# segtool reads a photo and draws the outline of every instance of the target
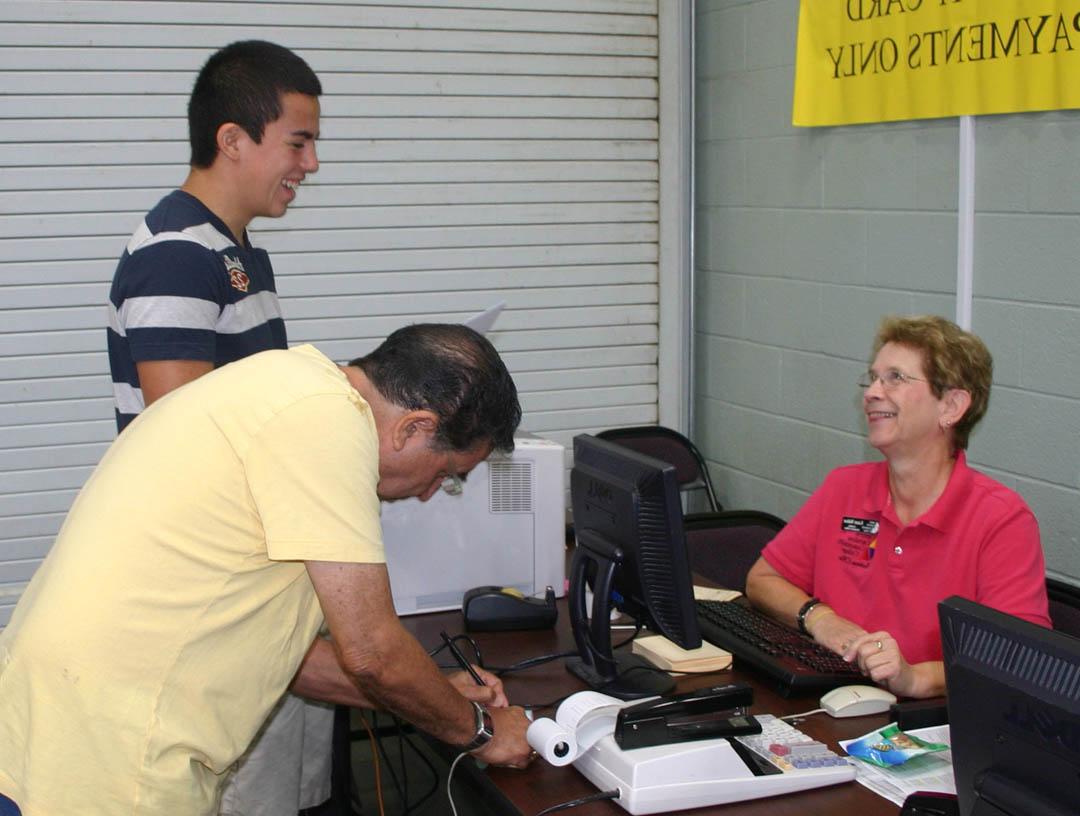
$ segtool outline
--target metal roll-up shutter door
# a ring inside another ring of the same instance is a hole
[[[306,58],[323,80],[321,165],[284,219],[255,221],[254,240],[271,250],[291,342],[312,342],[340,361],[364,353],[397,326],[418,321],[460,321],[501,300],[507,305],[491,336],[521,389],[525,429],[563,442],[582,431],[657,421],[658,263],[658,77],[656,0],[487,0],[414,2],[402,7],[380,3],[62,1],[0,3],[0,495],[0,626],[48,549],[79,487],[115,435],[104,345],[104,304],[117,256],[144,212],[184,178],[187,169],[186,102],[196,70],[213,50],[235,39],[264,38],[289,46]]]

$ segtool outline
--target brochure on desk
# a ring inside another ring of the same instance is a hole
[[[884,769],[856,759],[856,781],[901,807],[908,795],[917,791],[948,793],[955,794],[956,790],[952,766],[951,750],[917,756],[902,765]],[[951,744],[948,724],[919,729],[914,729],[907,732],[928,742]],[[840,746],[845,750],[860,738],[839,741]]]

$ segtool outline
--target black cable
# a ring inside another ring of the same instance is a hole
[[[465,634],[459,634],[449,638],[453,643],[462,640],[467,642],[475,657],[473,662],[482,668],[485,668],[480,648],[474,639]],[[440,652],[448,646],[445,642],[441,643],[426,653],[433,658]],[[440,668],[448,668],[461,669],[456,663],[453,667],[446,667],[440,666]]]
[[[455,643],[460,640],[463,640],[467,642],[471,648],[475,657],[474,663],[484,669],[484,663],[480,648],[476,641],[471,637],[465,634],[459,634],[452,637],[451,641]]]
[[[631,673],[637,671],[643,671],[663,674],[669,677],[670,673],[666,670],[652,665],[634,665],[625,668],[616,674],[614,678],[599,689],[603,693],[604,689],[624,678]]]
[[[383,759],[383,763],[390,777],[398,797],[401,802],[407,802],[406,794],[399,781],[384,745],[383,741],[378,729],[378,713],[373,711],[373,731],[376,735],[376,748]]]
[[[618,789],[606,790],[573,800],[549,807],[537,813],[536,816],[542,816],[597,801],[606,800],[610,800],[619,798],[619,793]]]
[[[409,813],[410,809],[408,798],[409,791],[408,774],[408,767],[405,761],[403,739],[402,723],[396,715],[391,714],[391,718],[397,730],[398,742],[398,758],[400,763],[402,778],[402,786],[405,793],[402,812],[403,816]]]
[[[616,645],[611,647],[612,653],[616,650],[622,648],[634,640],[640,633],[642,629],[642,625],[640,621],[634,620],[635,629],[632,635]],[[584,634],[588,645],[594,655],[603,655],[603,653],[596,645],[592,638],[591,628],[586,630]]]
[[[528,658],[506,667],[484,667],[500,678],[505,675],[535,667],[555,660],[580,656],[579,651],[573,650]],[[629,637],[612,647],[613,651],[622,648],[633,641],[641,632],[642,627],[639,622],[635,622],[635,632]],[[478,661],[478,665],[484,665]]]
[[[438,774],[431,762],[416,745],[408,732],[407,722],[391,714],[394,724],[397,728],[397,747],[399,747],[399,760],[401,761],[406,794],[402,799],[402,816],[413,812],[425,802],[427,802],[438,789]],[[432,778],[431,785],[427,790],[420,794],[420,798],[415,802],[408,802],[408,784],[405,759],[405,748],[410,749],[427,768]]]
[[[409,803],[404,813],[408,814],[418,809],[434,796],[438,792],[440,783],[440,774],[424,753],[415,743],[412,736],[403,728],[398,735],[415,754],[431,774],[433,781],[428,790],[424,792],[416,802]]]
[[[507,667],[488,667],[487,669],[497,676],[501,676],[535,667],[559,659],[578,656],[578,651],[568,651],[551,654],[538,656],[526,659]]]

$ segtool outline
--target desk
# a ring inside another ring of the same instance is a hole
[[[539,759],[524,771],[498,768],[478,769],[474,763],[463,761],[454,775],[466,776],[483,790],[486,800],[507,813],[531,816],[549,806],[594,793],[598,790],[571,766],[556,768]],[[725,816],[816,816],[820,814],[857,814],[861,816],[897,816],[898,807],[854,782],[801,793],[682,812],[692,816],[721,813]],[[574,649],[565,601],[561,601],[557,629],[538,632],[472,633],[488,666],[507,666],[534,656]],[[503,678],[512,704],[534,706],[547,704],[584,688],[580,681],[566,671],[562,659]],[[752,712],[785,715],[817,708],[817,696],[784,699],[752,675],[735,670],[678,679],[679,692],[739,680],[751,683],[756,693]],[[886,714],[837,720],[820,713],[798,724],[798,728],[841,753],[836,740],[857,737],[887,722]],[[439,632],[444,629],[451,634],[464,632],[464,622],[460,611],[403,617],[406,628],[429,650],[440,643]],[[625,816],[626,811],[612,802],[602,801],[566,812],[599,816]],[[554,715],[551,709],[541,712],[546,716]],[[618,642],[618,630],[612,636]]]

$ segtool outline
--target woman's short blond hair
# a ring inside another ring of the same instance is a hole
[[[948,389],[962,389],[971,395],[971,404],[963,416],[953,427],[954,450],[966,450],[971,431],[985,414],[988,407],[993,371],[993,362],[990,352],[980,338],[941,316],[928,315],[911,317],[887,316],[881,322],[874,342],[873,355],[877,354],[884,345],[893,343],[911,348],[921,353],[925,375],[933,394],[940,400]]]

